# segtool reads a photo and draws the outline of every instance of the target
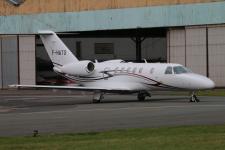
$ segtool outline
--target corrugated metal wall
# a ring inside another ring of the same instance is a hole
[[[196,73],[203,74],[201,75],[206,75],[206,27],[188,27],[184,29],[177,29],[169,30],[167,35],[168,45],[167,56],[168,54],[168,62],[174,63],[178,63],[186,66],[190,68]]]
[[[169,57],[169,62],[173,63],[177,63],[185,65],[185,30],[183,29],[179,29],[175,30],[169,30],[168,33],[167,39],[169,40],[168,51],[169,49],[169,54],[167,54]]]
[[[35,58],[35,36],[19,36],[19,68],[20,80],[20,84],[28,84],[32,85],[36,84],[36,75]]]
[[[192,69],[192,71],[206,76],[206,27],[188,27],[190,28],[186,28],[186,66]]]
[[[1,49],[2,45],[1,46],[2,41],[0,36],[0,90],[2,87],[2,53]]]
[[[217,87],[225,87],[225,26],[203,26],[187,27],[184,29],[177,29],[169,30],[167,36],[168,46],[167,52],[168,58],[168,62],[172,62],[179,63],[185,65],[196,73],[198,73],[206,76],[208,71],[208,77],[212,79],[216,84]],[[208,56],[206,55],[208,51]]]
[[[1,41],[2,39],[2,82],[3,88],[8,88],[8,85],[13,84],[18,84],[18,43],[17,36],[2,36]]]
[[[209,73],[210,77],[214,80],[217,86],[225,86],[225,27],[221,27],[220,26],[216,27],[209,27],[208,29],[208,33],[209,51]]]
[[[10,4],[5,0],[1,0],[0,3],[0,15],[5,15],[26,14],[42,13],[51,12],[72,12],[77,11],[96,10],[109,9],[122,8],[143,7],[148,6],[169,5],[183,4],[192,3],[202,3],[220,1],[224,1],[222,0],[26,0],[21,6],[17,7],[14,6]]]
[[[1,36],[0,39],[0,89],[3,88],[8,88],[8,85],[13,84],[35,84],[36,82],[35,78],[36,80],[35,55],[35,36]]]

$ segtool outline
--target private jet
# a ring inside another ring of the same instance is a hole
[[[146,97],[151,96],[150,91],[174,91],[188,91],[192,92],[190,98],[190,102],[199,102],[199,100],[195,94],[196,91],[203,90],[211,89],[215,87],[214,82],[210,79],[204,76],[194,73],[189,69],[179,64],[171,63],[140,63],[126,62],[120,59],[104,61],[100,62],[97,61],[93,62],[89,60],[78,60],[76,57],[53,31],[46,30],[44,31],[39,31],[39,34],[47,52],[53,64],[53,70],[58,74],[70,80],[74,81],[79,84],[76,86],[59,86],[37,85],[11,85],[11,87],[45,88],[64,89],[69,89],[87,91],[93,91],[93,102],[97,103],[104,99],[104,94],[108,93],[125,94],[137,94],[137,99],[140,101],[144,101]]]

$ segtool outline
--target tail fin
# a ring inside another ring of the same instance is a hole
[[[45,31],[40,31],[38,32],[44,45],[51,60],[54,66],[64,66],[62,65],[68,64],[73,62],[77,62],[79,61],[67,47],[56,34],[52,31],[47,30]]]

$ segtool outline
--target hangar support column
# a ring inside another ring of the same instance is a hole
[[[141,49],[142,51],[142,42],[141,37],[136,37],[135,41],[136,45],[136,61],[140,62],[142,58]]]
[[[142,43],[145,39],[145,37],[141,37],[140,32],[139,34],[139,30],[137,30],[137,33],[135,38],[133,38],[131,39],[135,42],[136,46],[136,60],[137,62],[141,62],[142,58]]]

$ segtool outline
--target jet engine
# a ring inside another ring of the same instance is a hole
[[[89,75],[94,72],[95,67],[94,63],[90,61],[80,61],[78,62],[72,63],[65,65],[60,68],[61,72],[72,75],[85,76]]]

